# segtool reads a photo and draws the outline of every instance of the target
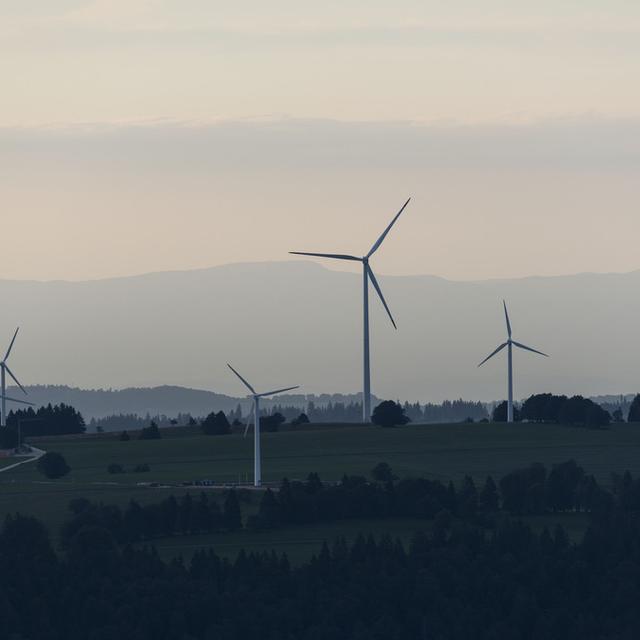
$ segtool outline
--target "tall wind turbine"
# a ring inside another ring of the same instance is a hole
[[[252,411],[254,415],[254,487],[261,487],[261,461],[260,438],[260,409],[259,404],[260,398],[274,395],[299,388],[299,386],[294,386],[275,390],[263,393],[257,393],[247,380],[240,375],[231,365],[227,363],[232,372],[236,375],[249,390],[251,392],[249,397],[253,399]],[[251,412],[250,412],[244,434],[246,438],[246,435],[250,424]]]
[[[512,331],[508,313],[505,300],[503,303],[508,337],[507,341],[498,346],[493,352],[477,366],[481,366],[504,348],[508,347],[508,390],[507,413],[507,423],[513,423],[513,369],[512,356],[513,346],[542,355],[549,358],[549,355],[520,343],[512,339]]]
[[[364,340],[363,353],[363,423],[370,423],[371,413],[370,368],[369,307],[368,296],[370,279],[395,329],[398,329],[369,263],[370,258],[376,252],[395,223],[410,201],[410,197],[398,212],[367,254],[362,257],[350,255],[292,251],[291,254],[361,262],[363,269],[363,336]]]
[[[0,426],[5,427],[7,414],[6,409],[6,402],[9,401],[24,404],[32,405],[32,403],[11,398],[6,395],[6,374],[8,374],[23,392],[27,396],[27,392],[8,366],[7,361],[14,345],[19,330],[19,326],[15,332],[3,360],[0,363],[0,421]]]

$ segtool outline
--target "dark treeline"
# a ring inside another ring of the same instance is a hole
[[[80,434],[85,432],[85,423],[81,414],[72,406],[61,404],[53,406],[50,404],[35,410],[31,407],[24,409],[10,411],[7,416],[7,427],[0,436],[2,446],[7,448],[16,446],[18,442],[18,433],[23,438],[30,436],[45,436],[71,434]]]
[[[530,422],[553,423],[595,428],[605,427],[610,424],[612,417],[608,412],[592,400],[579,395],[571,397],[546,393],[532,395],[526,399],[520,407],[514,406],[514,421],[526,420]],[[492,421],[497,422],[505,422],[507,418],[507,402],[503,401],[495,406],[492,413]],[[622,421],[622,415],[620,414],[618,421]]]
[[[178,413],[174,418],[163,414],[153,416],[148,413],[143,417],[136,414],[118,414],[100,418],[92,418],[89,422],[88,426],[90,431],[115,431],[124,429],[129,430],[139,430],[148,426],[153,420],[159,427],[180,426],[187,426],[194,423],[193,417],[188,413]]]
[[[78,532],[87,527],[97,527],[107,530],[119,544],[132,543],[167,536],[233,531],[240,529],[242,525],[241,511],[237,493],[231,489],[226,495],[222,507],[204,492],[195,500],[189,492],[179,499],[170,496],[158,503],[141,505],[133,500],[123,509],[116,505],[105,505],[101,503],[93,503],[84,499],[76,499],[70,502],[70,509],[73,515],[62,527],[61,538],[63,546],[68,547]]]
[[[290,482],[285,479],[277,492],[267,490],[262,499],[258,513],[247,518],[247,526],[251,528],[270,528],[282,525],[332,521],[353,518],[413,517],[431,519],[444,512],[456,517],[472,520],[477,517],[479,522],[490,523],[492,516],[501,510],[511,514],[540,514],[549,512],[570,511],[600,512],[615,499],[615,495],[599,486],[594,477],[586,475],[574,460],[553,466],[549,473],[541,463],[509,473],[496,485],[492,477],[488,477],[482,486],[478,487],[470,476],[466,477],[458,488],[451,481],[446,485],[438,481],[421,478],[406,478],[396,482],[390,472],[385,481],[371,482],[361,476],[345,476],[340,484],[324,485],[316,474],[311,474],[306,482]],[[631,482],[627,473],[627,482],[638,492],[637,503],[640,509],[640,482]]]
[[[188,564],[180,560],[163,563],[153,549],[120,545],[107,527],[90,521],[68,535],[63,553],[55,554],[45,527],[32,517],[8,516],[0,533],[0,637],[15,640],[241,640],[253,637],[263,640],[423,640],[427,639],[476,640],[623,640],[640,637],[640,517],[640,482],[625,474],[619,478],[606,509],[595,511],[582,541],[573,544],[562,527],[535,533],[521,522],[501,518],[492,530],[476,525],[473,517],[450,518],[439,512],[427,533],[417,533],[408,547],[387,537],[359,536],[350,546],[342,538],[322,547],[316,557],[300,567],[292,567],[284,555],[240,552],[233,561],[219,557],[213,550],[196,552]]]
[[[484,404],[480,402],[471,402],[460,399],[452,401],[447,400],[440,404],[429,403],[425,404],[404,402],[403,409],[412,422],[417,424],[428,423],[462,422],[469,418],[475,421],[488,418],[489,414]],[[360,422],[362,418],[362,403],[354,402],[346,404],[341,402],[330,402],[325,405],[319,406],[310,401],[305,412],[311,423],[346,422]],[[269,413],[279,412],[288,420],[293,419],[300,414],[300,407],[276,405],[269,409]]]
[[[523,404],[520,411],[522,419],[538,422],[549,422],[591,427],[607,426],[612,418],[607,411],[591,400],[578,395],[571,397],[547,393],[531,395]]]
[[[90,431],[98,431],[139,430],[149,425],[152,420],[160,427],[202,425],[205,432],[213,433],[210,428],[211,416],[225,415],[229,425],[247,424],[247,413],[239,403],[235,409],[226,412],[214,411],[204,417],[195,417],[188,413],[180,414],[173,418],[163,415],[152,416],[148,413],[143,417],[136,414],[120,414],[96,419],[92,418],[88,425]],[[278,423],[295,423],[301,415],[305,415],[310,423],[360,423],[362,418],[362,404],[358,402],[329,402],[320,406],[311,400],[304,411],[299,406],[275,404],[261,411],[261,415],[265,422],[265,427],[268,431],[272,425],[271,418],[275,415]],[[486,407],[482,402],[471,402],[460,399],[439,404],[429,403],[425,404],[405,402],[402,406],[410,421],[417,424],[432,423],[462,422],[467,420],[480,421],[489,417]],[[228,431],[216,429],[215,433],[224,433]]]
[[[456,422],[461,422],[469,418],[478,421],[489,417],[486,407],[482,402],[472,402],[459,399],[452,401],[445,400],[442,404],[435,404],[429,403],[424,406],[421,411],[421,416],[417,415],[415,420],[410,411],[407,411],[407,415],[411,418],[413,422],[437,423]]]
[[[627,473],[616,485],[613,494],[599,486],[594,477],[586,475],[574,460],[553,466],[549,472],[541,463],[511,472],[502,478],[497,485],[490,476],[479,488],[468,475],[459,486],[422,478],[405,478],[397,481],[386,464],[378,465],[386,472],[377,474],[379,481],[372,482],[361,476],[344,476],[340,483],[324,484],[316,473],[311,473],[305,482],[284,479],[277,491],[265,490],[257,512],[242,521],[238,498],[234,490],[226,491],[223,508],[205,493],[195,500],[188,493],[178,500],[171,495],[160,503],[141,505],[132,500],[124,510],[117,506],[78,500],[71,502],[72,517],[65,525],[61,539],[68,541],[84,526],[97,526],[107,529],[119,543],[144,541],[166,536],[235,530],[244,527],[254,530],[268,529],[286,526],[364,518],[379,519],[402,517],[432,519],[441,514],[489,525],[500,511],[517,515],[567,511],[600,512],[614,502],[624,489],[638,498],[625,497],[622,502],[640,505],[640,482],[633,481]]]

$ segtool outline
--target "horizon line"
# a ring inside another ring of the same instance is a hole
[[[310,259],[285,259],[281,260],[243,261],[230,262],[202,267],[151,270],[123,275],[102,276],[82,279],[60,278],[48,279],[26,278],[8,278],[0,277],[0,283],[41,284],[75,284],[98,283],[110,281],[135,279],[163,275],[197,273],[232,267],[270,265],[307,264],[323,270],[353,275],[355,272],[342,269],[332,268]],[[433,278],[453,283],[488,283],[525,280],[532,279],[551,279],[586,276],[622,276],[635,274],[640,272],[640,267],[627,271],[584,271],[561,273],[550,275],[531,274],[522,276],[497,276],[480,279],[464,278],[453,278],[430,273],[388,274],[380,274],[386,278]]]

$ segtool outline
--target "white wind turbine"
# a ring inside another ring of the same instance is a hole
[[[549,356],[542,352],[512,340],[512,331],[505,300],[503,300],[504,311],[507,329],[508,337],[507,341],[498,346],[493,352],[477,366],[481,366],[504,348],[508,346],[508,390],[507,413],[507,422],[513,422],[513,374],[512,351],[513,346],[539,354],[549,358]]]
[[[371,413],[370,364],[369,312],[368,296],[369,290],[368,282],[371,281],[395,329],[398,329],[369,263],[369,259],[376,252],[395,223],[410,201],[409,197],[402,207],[366,255],[362,257],[350,255],[292,251],[291,254],[361,262],[363,267],[363,336],[364,340],[363,353],[363,423],[370,423]]]
[[[245,429],[244,436],[246,437],[250,423],[252,411],[254,415],[254,487],[261,487],[261,461],[260,438],[260,411],[259,404],[260,398],[274,395],[299,388],[299,386],[294,386],[275,390],[263,393],[257,393],[247,380],[240,375],[231,365],[226,363],[231,370],[251,392],[250,396],[253,400],[253,405],[248,417],[247,425]]]
[[[27,392],[8,366],[7,361],[14,345],[19,329],[17,328],[11,341],[8,349],[2,361],[0,361],[0,426],[6,427],[6,419],[7,415],[6,408],[6,402],[8,401],[32,406],[34,404],[29,402],[12,398],[6,395],[6,374],[8,374],[23,392],[27,396]]]

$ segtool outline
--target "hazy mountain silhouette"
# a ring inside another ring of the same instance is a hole
[[[39,406],[63,403],[72,405],[81,412],[85,420],[118,414],[136,414],[142,417],[147,414],[151,416],[164,415],[171,418],[180,413],[189,414],[195,417],[202,417],[214,410],[228,412],[236,409],[240,403],[244,414],[250,409],[250,401],[245,397],[234,397],[209,391],[168,385],[149,388],[101,389],[83,389],[60,385],[35,385],[26,387],[29,401]],[[301,410],[305,409],[309,400],[313,400],[318,406],[331,402],[342,402],[346,404],[360,400],[356,395],[326,394],[311,397],[299,394],[283,394],[274,399],[263,399],[261,403],[264,409],[268,409],[273,405],[284,404],[290,406],[299,406]],[[21,398],[20,391],[15,387],[10,387],[9,392],[12,397]],[[12,403],[10,408],[17,408]]]
[[[361,274],[330,270],[314,262],[292,261],[279,263],[237,264],[196,271],[160,273],[124,278],[82,282],[0,281],[3,310],[0,320],[0,338],[8,343],[14,325],[22,327],[9,364],[23,383],[65,384],[85,388],[112,388],[178,385],[226,393],[215,401],[223,409],[228,398],[245,393],[225,365],[228,360],[260,391],[300,383],[303,394],[324,391],[359,392],[361,383]],[[516,399],[537,391],[591,395],[635,391],[639,385],[640,345],[636,337],[640,320],[640,271],[626,274],[589,274],[475,282],[455,282],[432,276],[378,277],[399,328],[394,331],[377,299],[372,294],[372,388],[378,397],[436,402],[446,398],[497,399],[504,397],[506,366],[501,354],[478,371],[476,364],[506,338],[501,299],[508,301],[515,339],[549,353],[550,359],[523,352],[515,355]],[[154,396],[147,408],[164,410]]]

